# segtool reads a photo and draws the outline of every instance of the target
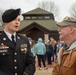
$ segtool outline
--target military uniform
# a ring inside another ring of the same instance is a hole
[[[34,75],[35,69],[35,64],[34,66],[35,62],[33,56],[30,50],[30,45],[28,41],[27,37],[20,35],[16,34],[16,44],[15,48],[13,43],[12,42],[12,40],[11,42],[7,36],[4,31],[3,31],[0,36],[0,75]]]

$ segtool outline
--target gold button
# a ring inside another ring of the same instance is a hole
[[[16,58],[15,60],[14,58],[14,62],[17,62]]]
[[[17,53],[16,53],[13,55],[17,55]]]
[[[16,69],[17,69],[17,66],[13,67]]]
[[[15,75],[18,75],[16,72]]]

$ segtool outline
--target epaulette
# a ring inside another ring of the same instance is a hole
[[[26,34],[22,34],[18,33],[18,35],[22,36],[26,36]]]

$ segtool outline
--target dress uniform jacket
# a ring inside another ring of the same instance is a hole
[[[7,36],[4,31],[3,31],[0,36],[0,75],[34,75],[35,69],[35,63],[34,58],[30,50],[30,45],[28,41],[27,37],[20,35],[16,34],[16,44],[15,48],[13,43],[12,42],[12,40],[11,42]]]
[[[62,55],[61,56],[61,60],[60,64],[56,62],[54,66],[54,68],[52,72],[52,75],[76,75],[76,41],[75,41],[69,46],[68,50],[64,51]]]

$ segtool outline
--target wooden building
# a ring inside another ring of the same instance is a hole
[[[51,37],[52,37],[57,40],[58,40],[58,33],[56,24],[54,18],[53,14],[40,8],[36,8],[36,9],[30,11],[23,14],[22,14],[24,19],[25,20],[21,21],[21,26],[18,32],[21,33],[26,34],[26,36],[31,37],[33,40],[38,41],[36,40],[40,37],[45,41],[46,41]]]

